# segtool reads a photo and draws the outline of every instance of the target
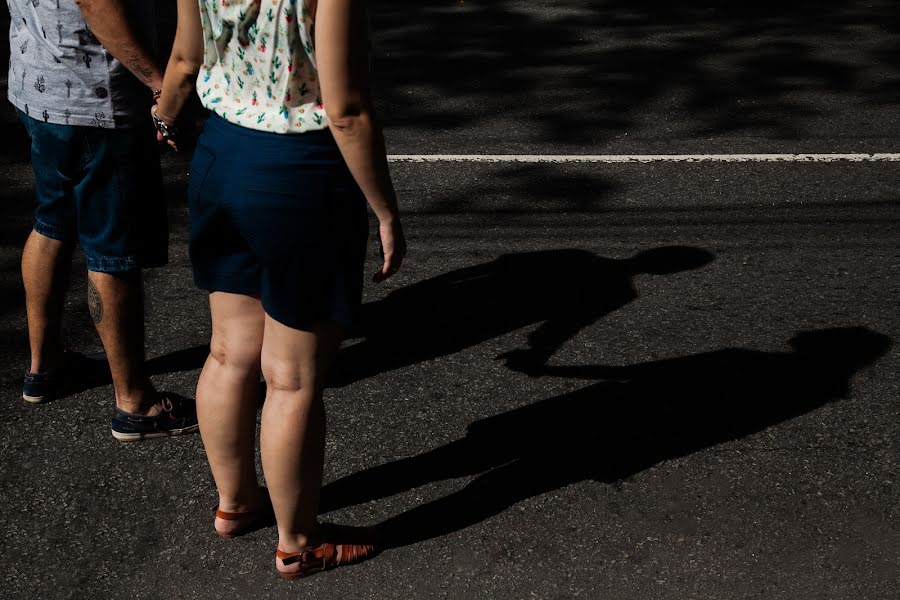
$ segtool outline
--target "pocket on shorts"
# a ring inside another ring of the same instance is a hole
[[[190,175],[187,196],[189,206],[193,207],[198,203],[204,201],[204,190],[206,182],[215,163],[215,156],[213,152],[202,144],[198,144],[195,149],[194,155],[190,167]]]

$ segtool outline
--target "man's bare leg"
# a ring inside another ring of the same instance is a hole
[[[30,373],[48,372],[60,366],[64,349],[61,329],[64,304],[74,244],[54,239],[32,231],[27,240],[23,250],[22,263],[22,275],[26,296],[26,308],[31,356]]]
[[[157,393],[145,372],[143,283],[140,270],[113,274],[88,271],[88,303],[91,315],[107,355],[116,397],[116,406],[126,412],[138,415],[154,415],[160,412]]]

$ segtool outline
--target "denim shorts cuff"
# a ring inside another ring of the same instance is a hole
[[[33,230],[39,234],[45,237],[60,241],[69,241],[72,236],[67,234],[67,233],[64,229],[44,222],[40,220],[36,219],[33,226]]]
[[[88,256],[86,259],[87,270],[92,272],[107,273],[118,273],[130,271],[138,268],[138,264],[135,258],[131,256],[123,257],[96,257]]]

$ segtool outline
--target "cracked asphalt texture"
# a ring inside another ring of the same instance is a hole
[[[281,582],[273,573],[274,529],[225,542],[211,532],[215,493],[198,435],[123,445],[109,435],[112,387],[98,385],[47,405],[29,406],[18,397],[28,349],[18,260],[30,227],[33,191],[24,133],[8,104],[0,116],[4,142],[0,172],[0,392],[0,598],[285,598],[289,597],[559,599],[889,599],[900,589],[900,314],[900,206],[897,163],[587,164],[394,164],[411,254],[395,279],[365,288],[367,319],[347,342],[327,396],[329,425],[323,519],[378,526],[391,547],[372,561],[295,582]],[[900,152],[900,15],[891,1],[624,2],[421,1],[373,0],[376,90],[391,153],[580,153]],[[157,387],[192,395],[210,331],[205,295],[192,286],[187,252],[186,156],[163,154],[171,227],[171,263],[147,274],[147,353]],[[83,259],[77,257],[67,303],[66,340],[77,351],[100,349],[84,303]]]

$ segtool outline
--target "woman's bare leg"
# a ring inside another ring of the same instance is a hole
[[[212,336],[209,355],[199,378],[196,397],[198,418],[201,435],[218,492],[220,509],[229,512],[246,512],[258,509],[264,501],[258,489],[255,458],[256,415],[261,353],[264,328],[264,314],[259,299],[250,296],[220,292],[214,292],[209,295],[212,318]],[[216,519],[215,526],[219,533],[227,534],[236,526],[235,522]]]
[[[261,452],[264,473],[278,524],[279,548],[286,552],[298,552],[313,545],[323,469],[326,422],[322,393],[324,376],[334,357],[341,340],[341,327],[335,323],[325,323],[312,327],[310,331],[296,330],[279,323],[267,315],[265,319],[265,333],[262,354],[262,367],[268,390],[263,410],[261,434]]]

